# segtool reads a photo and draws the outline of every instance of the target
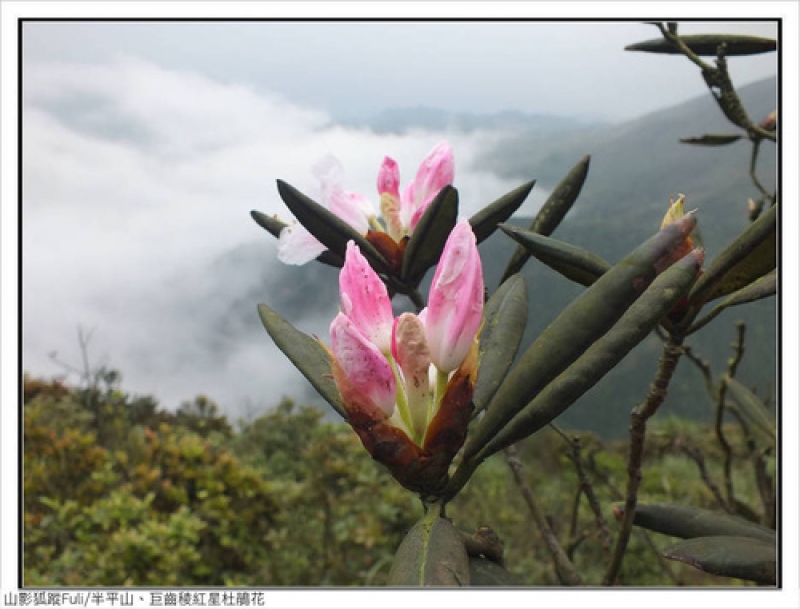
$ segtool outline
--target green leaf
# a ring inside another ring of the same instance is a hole
[[[269,216],[257,210],[251,210],[250,214],[254,221],[260,226],[272,234],[274,237],[279,238],[281,230],[289,225],[277,218]]]
[[[681,40],[687,45],[692,52],[699,56],[717,56],[719,44],[726,44],[725,56],[744,55],[749,55],[775,51],[777,47],[777,41],[773,39],[755,36],[732,34],[700,34],[680,36]],[[625,46],[625,51],[639,51],[664,54],[683,54],[676,47],[664,38],[657,38]]]
[[[777,269],[773,269],[772,271],[748,285],[733,293],[717,305],[723,308],[748,303],[775,295],[777,288]]]
[[[324,245],[337,256],[344,260],[347,242],[352,240],[358,245],[361,252],[369,261],[372,267],[379,273],[392,274],[385,258],[361,235],[352,227],[337,216],[282,180],[277,181],[279,193],[287,206],[301,224]]]
[[[476,236],[477,242],[481,243],[495,231],[499,223],[505,222],[521,205],[527,197],[535,184],[535,180],[524,184],[507,193],[472,216],[469,221]]]
[[[680,244],[696,224],[694,216],[689,215],[667,226],[637,248],[607,272],[582,294],[567,306],[561,314],[549,325],[520,358],[517,364],[509,373],[491,401],[482,419],[470,433],[465,446],[465,458],[472,456],[551,381],[582,354],[593,343],[613,326],[656,276],[655,264]]]
[[[590,155],[586,155],[576,164],[554,189],[531,224],[530,230],[548,237],[555,229],[575,202],[585,181],[589,169]],[[525,248],[519,246],[512,255],[501,279],[501,283],[515,273],[519,272],[530,256]]]
[[[738,134],[706,134],[700,137],[695,137],[681,138],[679,142],[693,145],[708,146],[721,146],[729,144],[742,139],[743,136]]]
[[[477,587],[489,587],[493,586],[508,587],[522,586],[523,585],[518,576],[515,575],[496,563],[481,557],[469,557],[470,585]]]
[[[772,206],[750,225],[714,259],[694,287],[689,296],[689,304],[698,308],[706,302],[732,293],[746,286],[776,268],[776,228],[777,206]]]
[[[610,269],[612,265],[593,253],[568,243],[544,236],[509,225],[502,224],[498,227],[523,246],[533,256],[565,277],[584,286],[590,286],[601,276]]]
[[[688,564],[702,571],[716,575],[731,577],[772,585],[776,584],[776,574],[777,554],[775,544],[750,537],[726,536],[709,536],[685,540],[667,548],[662,552],[665,558]]]
[[[741,518],[724,513],[690,506],[664,503],[653,503],[651,504],[637,504],[634,518],[634,524],[643,528],[674,537],[687,538],[718,536],[732,536],[753,538],[774,544],[776,539],[775,531]]]
[[[326,350],[318,341],[298,330],[265,304],[258,304],[258,312],[264,326],[278,347],[298,369],[318,392],[342,417],[346,418],[345,410],[337,387],[331,376],[331,369],[329,356]]]
[[[552,421],[561,414],[596,383],[652,331],[659,322],[688,291],[695,279],[702,260],[700,250],[694,250],[659,275],[641,296],[625,312],[613,328],[584,351],[579,357],[551,382],[488,441],[475,458],[479,461],[534,433]],[[487,415],[496,405],[499,409],[512,410],[517,404],[502,401],[504,397],[502,387],[490,406]],[[539,374],[536,365],[522,369],[531,379]],[[579,314],[571,319],[573,325],[589,324]],[[561,340],[569,343],[570,327],[562,328]]]
[[[484,322],[480,339],[480,361],[478,375],[473,396],[476,414],[485,409],[505,377],[519,348],[528,318],[528,299],[526,282],[523,276],[517,274],[501,285],[487,302],[484,311]]]
[[[251,216],[257,224],[279,239],[281,230],[288,225],[284,222],[276,218],[267,215],[255,210],[251,210]],[[340,268],[344,265],[344,260],[329,250],[326,250],[316,258],[317,261],[335,267]]]
[[[403,586],[468,586],[470,582],[470,569],[468,556],[460,532],[447,520],[435,515],[438,510],[433,509],[414,525],[402,542],[398,549],[388,577],[388,585],[392,587]]]
[[[737,380],[726,375],[723,379],[736,411],[743,417],[751,432],[767,444],[774,446],[776,442],[776,420],[767,409],[762,401],[751,391]]]
[[[420,219],[406,247],[402,266],[401,277],[405,283],[416,286],[429,268],[437,264],[449,235],[457,221],[459,203],[457,190],[448,184],[439,192]]]
[[[744,304],[755,301],[775,295],[777,287],[777,269],[776,269],[758,279],[752,283],[731,294],[714,307],[709,313],[700,320],[693,324],[687,334],[691,334],[707,324],[724,310],[729,307]]]

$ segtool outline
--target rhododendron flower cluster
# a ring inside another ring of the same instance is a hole
[[[380,216],[369,198],[361,194],[346,190],[343,185],[343,167],[334,157],[326,157],[312,169],[320,183],[320,204],[343,220],[368,239],[372,236],[384,250],[387,246],[386,237],[390,238],[389,246],[401,247],[402,241],[412,234],[420,219],[434,198],[443,187],[452,183],[454,175],[454,162],[452,149],[448,143],[442,142],[435,147],[422,162],[415,177],[404,189],[400,190],[400,172],[397,162],[389,156],[385,157],[378,173],[377,190],[380,197]],[[283,263],[301,265],[318,257],[326,248],[300,224],[295,223],[281,230],[278,248],[278,257]]]
[[[469,223],[465,219],[456,225],[448,238],[432,282],[428,304],[419,314],[404,313],[394,319],[387,288],[352,241],[347,246],[345,262],[340,274],[341,310],[330,326],[331,343],[330,354],[334,379],[342,397],[348,419],[373,457],[387,465],[401,482],[413,488],[441,482],[446,476],[447,466],[463,443],[472,409],[471,398],[477,374],[478,337],[483,311],[484,288],[482,269],[474,233]]]

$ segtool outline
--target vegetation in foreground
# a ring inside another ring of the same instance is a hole
[[[91,388],[72,388],[57,380],[24,379],[24,584],[34,586],[377,586],[385,584],[397,546],[422,513],[422,506],[379,465],[365,457],[357,437],[346,424],[325,422],[320,412],[284,400],[272,412],[233,427],[212,401],[200,396],[171,413],[161,409],[154,398],[131,396],[120,387],[120,375],[109,371]],[[610,549],[597,527],[572,458],[575,446],[549,428],[518,445],[528,484],[536,490],[554,532],[588,583],[599,582]],[[496,455],[483,466],[447,510],[457,524],[477,528],[489,523],[503,542],[507,566],[520,585],[560,585],[553,563],[504,460]],[[664,502],[719,509],[713,492],[701,477],[696,455],[703,454],[706,474],[711,480],[722,477],[723,458],[709,425],[657,417],[645,457],[640,502]],[[742,585],[740,580],[713,576],[662,558],[656,553],[675,539],[637,528],[625,558],[619,582],[630,586]],[[589,482],[614,533],[614,504],[623,499],[627,443],[606,443],[595,435],[582,433],[580,437],[584,483]],[[755,476],[744,454],[732,471],[738,500],[744,505],[758,505]]]

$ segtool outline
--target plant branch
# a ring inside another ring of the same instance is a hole
[[[686,356],[700,371],[703,375],[707,392],[714,400],[716,397],[716,390],[712,379],[712,375],[709,362],[703,359],[694,353],[689,345],[684,345],[684,352]]]
[[[580,437],[574,436],[572,443],[572,452],[571,459],[574,463],[580,484],[580,488],[586,496],[592,511],[595,517],[595,521],[600,537],[603,548],[605,553],[610,553],[611,547],[611,537],[608,524],[602,512],[602,508],[592,485],[583,466],[582,449]]]
[[[763,195],[771,200],[775,199],[773,195],[769,193],[759,180],[756,174],[757,159],[760,146],[761,140],[757,140],[753,142],[751,156],[749,173],[752,181],[756,187]]]
[[[675,32],[666,27],[661,23],[655,23],[664,38],[692,62],[700,68],[703,78],[713,96],[728,120],[746,131],[751,141],[755,142],[765,139],[776,141],[775,134],[753,123],[743,106],[730,77],[727,67],[727,62],[724,55],[725,49],[725,44],[719,46],[716,62],[716,67],[701,60]]]
[[[758,489],[764,512],[763,517],[763,525],[775,530],[776,520],[776,513],[775,490],[773,482],[766,469],[766,462],[764,452],[758,452],[754,457],[754,470],[756,485]]]
[[[522,471],[522,464],[519,459],[516,448],[513,444],[505,450],[506,460],[512,472],[518,487],[530,510],[532,516],[553,559],[556,572],[561,583],[566,585],[575,586],[583,585],[582,579],[574,565],[569,559],[549,525],[543,511],[531,489],[524,479]]]
[[[633,526],[638,490],[642,475],[642,465],[647,421],[654,415],[666,398],[668,386],[672,378],[683,350],[681,346],[682,338],[672,335],[664,345],[657,373],[644,403],[635,407],[631,415],[630,440],[630,447],[628,463],[628,482],[622,522],[612,560],[604,577],[603,584],[607,586],[612,585],[616,582]]]
[[[712,481],[705,466],[705,459],[703,453],[699,448],[689,445],[683,442],[678,441],[676,443],[681,451],[697,465],[701,478],[706,486],[712,493],[719,507],[723,510],[732,514],[735,510],[729,507],[725,501],[718,486]]]
[[[723,424],[725,408],[725,398],[727,387],[725,383],[720,382],[717,394],[717,400],[715,422],[715,434],[724,453],[723,468],[727,502],[731,506],[737,505],[734,493],[732,473],[733,452],[724,433]],[[737,332],[737,340],[732,345],[735,354],[728,360],[728,375],[733,379],[744,352],[744,339],[746,325],[742,322],[737,322],[736,326]]]

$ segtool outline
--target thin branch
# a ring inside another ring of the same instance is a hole
[[[711,395],[712,399],[715,399],[717,392],[712,379],[712,375],[710,365],[708,361],[703,359],[694,353],[692,349],[689,345],[684,345],[684,352],[686,356],[700,371],[703,375],[707,392]]]
[[[749,173],[752,181],[758,190],[766,197],[772,199],[773,197],[760,182],[756,174],[757,159],[760,146],[761,140],[757,140],[753,142],[751,156]]]
[[[93,383],[91,370],[88,353],[88,346],[95,328],[90,329],[85,336],[83,330],[79,325],[78,330],[78,337],[84,369],[83,376],[86,382],[87,388],[94,388],[95,383]]]
[[[718,394],[716,405],[714,430],[718,442],[724,453],[723,468],[725,491],[726,489],[726,502],[732,506],[736,504],[732,479],[732,449],[725,435],[723,427],[723,422],[725,407],[725,398],[726,386],[721,382]]]
[[[697,465],[701,478],[706,486],[712,493],[719,507],[730,514],[736,512],[728,506],[723,497],[719,488],[711,479],[705,466],[705,459],[702,451],[698,448],[687,444],[683,442],[677,442],[679,449]]]
[[[569,539],[573,540],[577,537],[578,523],[578,518],[580,506],[580,502],[583,491],[580,485],[579,485],[575,493],[572,506],[569,533]],[[572,558],[572,554],[568,548],[567,553],[571,560]]]
[[[776,507],[774,481],[771,476],[767,473],[765,455],[762,451],[754,455],[754,470],[756,485],[759,493],[763,508],[763,525],[775,530],[776,522]]]
[[[725,49],[725,44],[719,46],[716,62],[716,67],[701,60],[675,32],[666,27],[661,23],[655,23],[664,38],[692,62],[700,68],[702,75],[711,93],[727,118],[733,123],[747,131],[749,138],[755,142],[765,139],[776,142],[776,134],[767,130],[753,123],[743,106],[730,77],[727,67],[727,62],[724,55]]]
[[[512,445],[505,450],[506,460],[523,497],[528,505],[532,516],[553,559],[556,572],[561,583],[566,585],[575,586],[583,585],[582,578],[573,564],[569,559],[549,525],[543,511],[531,489],[525,481],[522,472],[522,466],[517,453],[516,447]]]
[[[720,381],[718,390],[715,423],[715,434],[724,454],[723,468],[727,502],[731,506],[736,506],[738,503],[735,497],[732,475],[733,452],[725,436],[723,428],[723,420],[726,407],[725,400],[727,385]],[[728,360],[728,375],[733,379],[744,352],[745,325],[742,321],[736,323],[737,339],[732,345],[735,354]]]
[[[604,552],[610,552],[611,538],[607,522],[602,512],[602,508],[592,485],[586,473],[583,462],[581,438],[576,435],[571,438],[554,423],[550,423],[550,427],[560,435],[562,439],[570,445],[571,450],[569,457],[575,467],[580,486],[575,499],[575,510],[573,514],[573,525],[571,529],[571,538],[575,535],[577,528],[577,507],[581,494],[585,494],[594,515],[597,528],[599,532]]]
[[[668,342],[664,345],[657,372],[644,403],[635,407],[631,415],[629,460],[628,458],[628,482],[621,527],[618,535],[613,557],[604,577],[603,584],[609,586],[616,582],[633,526],[638,490],[642,475],[641,467],[645,441],[646,423],[656,412],[666,398],[667,390],[683,350],[681,346],[682,337],[671,336]]]
[[[706,63],[689,48],[682,39],[678,36],[676,30],[675,32],[671,31],[661,23],[655,23],[664,38],[668,41],[685,56],[703,71],[713,71],[716,69],[711,65]]]
[[[592,485],[587,475],[583,465],[582,452],[580,437],[574,436],[572,446],[573,449],[571,459],[575,465],[581,489],[586,496],[592,511],[595,517],[595,521],[600,537],[604,553],[610,553],[611,545],[611,537],[608,524],[602,512],[602,508]]]
[[[644,541],[654,554],[661,569],[676,585],[684,585],[681,580],[673,571],[667,560],[663,557],[653,541],[648,531],[637,527],[634,532],[638,537]],[[608,474],[597,469],[596,464],[593,459],[589,459],[588,464],[593,473],[606,487],[610,492],[614,500],[619,502],[623,497],[622,492],[613,485]]]
[[[744,341],[746,326],[743,321],[739,321],[735,324],[737,332],[737,337],[735,342],[731,345],[734,350],[734,355],[728,362],[728,376],[733,378],[744,354]]]

